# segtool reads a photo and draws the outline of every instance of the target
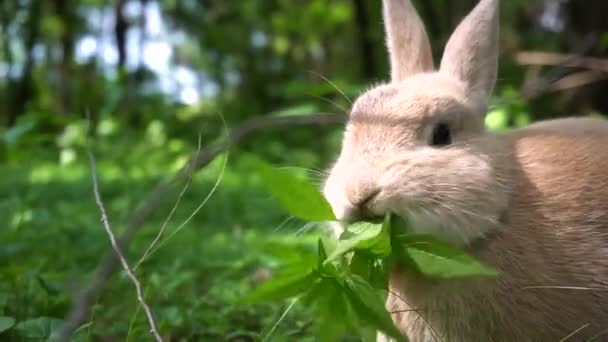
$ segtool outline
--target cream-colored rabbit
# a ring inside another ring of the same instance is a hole
[[[572,334],[568,341],[579,341],[594,337],[596,341],[608,341],[608,121],[585,118],[562,119],[542,122],[502,135],[484,131],[484,117],[496,78],[498,54],[498,0],[482,0],[460,24],[448,42],[438,71],[434,70],[429,42],[422,24],[409,0],[384,0],[384,14],[391,67],[391,82],[377,86],[363,94],[354,105],[347,124],[341,153],[326,182],[324,192],[338,218],[345,223],[390,212],[411,217],[413,230],[430,233],[466,247],[478,259],[502,272],[498,278],[434,281],[400,270],[395,271],[390,280],[391,291],[387,305],[400,329],[413,341],[483,342],[488,341],[558,341]]]

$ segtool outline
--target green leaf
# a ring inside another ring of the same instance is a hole
[[[336,248],[327,259],[326,263],[333,261],[345,254],[353,250],[364,250],[377,256],[383,257],[390,254],[391,248],[389,225],[387,218],[384,223],[380,223],[358,222],[349,226],[341,236]]]
[[[15,329],[20,336],[25,338],[36,339],[51,339],[57,336],[57,335],[63,327],[64,321],[60,319],[49,317],[40,317],[20,322],[15,327]]]
[[[383,260],[375,260],[370,270],[370,284],[374,287],[381,289],[388,289],[388,280],[389,276],[388,271],[391,267],[387,258]]]
[[[345,293],[351,305],[359,317],[365,322],[372,324],[379,330],[399,341],[406,341],[405,337],[403,337],[393,322],[389,313],[385,307],[385,303],[379,292],[363,279],[356,275],[350,275],[346,277],[345,286]]]
[[[327,258],[327,254],[323,239],[321,238],[319,238],[318,243],[318,264],[317,266],[320,270],[322,267],[323,263]]]
[[[353,325],[352,318],[352,310],[349,306],[348,302],[341,285],[335,278],[327,278],[318,284],[313,292],[317,317],[316,321],[318,326],[318,332],[320,341],[327,342],[339,341]],[[336,317],[341,317],[341,319],[336,319]]]
[[[304,115],[311,114],[315,113],[319,111],[319,109],[317,105],[313,103],[307,103],[305,104],[297,105],[281,109],[280,109],[269,114],[275,116],[285,116]]]
[[[351,273],[355,274],[361,277],[366,280],[369,280],[371,276],[371,271],[373,259],[371,255],[362,251],[355,251],[351,259],[349,266]]]
[[[278,201],[282,208],[291,214],[301,219],[308,221],[328,221],[336,219],[331,207],[325,198],[319,191],[316,186],[307,180],[297,177],[288,170],[275,168],[263,161],[256,158],[254,162],[262,179],[264,185],[274,196]]]
[[[0,333],[6,331],[11,328],[15,325],[15,319],[11,317],[5,316],[0,316]]]
[[[295,243],[284,239],[282,240],[277,239],[267,241],[262,244],[262,248],[265,254],[267,254],[278,260],[283,264],[306,264],[314,266],[317,261],[317,257],[314,249],[314,245],[311,246],[305,243]]]
[[[398,242],[402,247],[402,253],[405,253],[404,257],[413,262],[418,270],[426,276],[436,278],[454,278],[480,276],[497,276],[498,272],[483,265],[468,254],[463,250],[446,242],[429,235],[414,235],[408,234],[397,237]]]
[[[272,278],[258,287],[250,294],[238,301],[238,303],[245,303],[250,304],[271,301],[281,300],[297,296],[308,291],[319,278],[318,273],[312,270],[304,271],[297,270],[288,270],[283,273],[277,275]]]

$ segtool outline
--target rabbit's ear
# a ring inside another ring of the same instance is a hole
[[[391,76],[392,82],[398,82],[414,74],[426,71],[433,70],[433,65],[432,54],[430,44],[423,24],[415,9],[409,0],[383,0],[383,14],[386,33],[387,46],[390,57]]]
[[[499,40],[499,0],[481,0],[473,10],[458,26],[447,43],[440,67],[440,71],[447,73],[464,82],[469,93],[473,93],[486,99],[491,95],[496,81],[498,64]]]

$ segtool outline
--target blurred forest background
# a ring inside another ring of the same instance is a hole
[[[340,148],[341,126],[351,100],[372,83],[387,80],[388,66],[384,47],[380,0],[249,0],[245,1],[191,0],[2,0],[0,10],[0,340],[39,340],[76,330],[76,340],[149,340],[149,329],[130,280],[117,267],[94,200],[86,147],[88,135],[96,157],[100,189],[112,224],[132,266],[139,260],[171,214],[158,248],[135,270],[162,334],[169,341],[250,341],[271,333],[275,340],[313,340],[312,313],[305,307],[296,306],[274,327],[287,305],[238,305],[233,302],[266,278],[277,264],[296,255],[299,248],[306,248],[308,227],[283,213],[261,186],[245,156],[252,152],[276,164],[301,169],[320,182],[324,171]],[[542,119],[571,115],[601,115],[608,112],[608,0],[509,0],[501,2],[501,66],[487,125],[500,131]],[[426,24],[437,61],[451,31],[477,0],[414,0]]]

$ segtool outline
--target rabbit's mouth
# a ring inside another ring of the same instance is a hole
[[[432,235],[458,245],[466,245],[475,240],[482,237],[489,231],[491,227],[496,226],[496,220],[491,219],[486,216],[476,213],[471,210],[459,210],[442,203],[418,203],[413,205],[401,206],[398,210],[392,211],[398,216],[407,220],[407,229],[415,233]]]

